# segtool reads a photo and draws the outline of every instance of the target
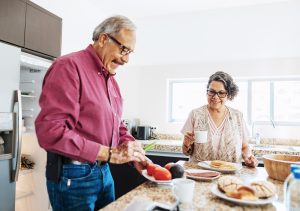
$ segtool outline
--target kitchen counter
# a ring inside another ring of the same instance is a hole
[[[245,183],[249,183],[256,180],[267,180],[271,182],[276,186],[278,197],[272,204],[261,206],[243,206],[229,202],[223,200],[218,198],[211,193],[211,188],[218,183],[216,179],[211,182],[196,181],[193,199],[193,206],[195,210],[258,210],[262,211],[267,210],[284,210],[283,199],[283,182],[275,180],[269,178],[264,168],[262,167],[254,168],[250,168],[244,167],[234,175],[242,179]],[[157,202],[164,203],[169,205],[173,205],[176,203],[176,199],[172,193],[172,186],[164,185],[157,185],[149,181],[148,181],[124,195],[118,199],[114,202],[103,208],[102,210],[107,211],[113,210],[116,211],[120,210],[124,210],[128,205],[136,200],[149,200]],[[196,163],[190,162],[179,161],[186,169],[193,168],[199,168]]]
[[[148,151],[146,154],[150,155],[169,156],[187,158],[182,152],[182,140],[170,140],[167,139],[163,140],[139,140],[142,144],[144,146],[153,142],[157,142],[153,150]],[[262,160],[262,156],[266,154],[281,154],[300,155],[300,146],[277,145],[265,144],[255,145],[257,144],[249,144],[251,148],[253,153],[258,159],[258,160]]]

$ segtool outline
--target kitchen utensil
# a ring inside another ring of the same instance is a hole
[[[153,142],[149,144],[144,147],[143,148],[145,152],[149,151],[153,149],[154,149],[156,142]]]

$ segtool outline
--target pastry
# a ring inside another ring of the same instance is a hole
[[[251,183],[251,187],[255,190],[256,194],[257,197],[262,198],[268,198],[274,196],[276,192],[276,189],[273,183],[266,181],[256,181]]]
[[[238,187],[236,191],[226,193],[226,195],[230,197],[239,199],[244,200],[255,200],[259,199],[257,197],[254,189],[248,186],[243,186],[245,185]]]
[[[210,162],[210,165],[211,167],[223,170],[235,170],[237,169],[235,164],[233,163],[228,162],[219,160],[214,160]]]
[[[219,190],[225,193],[233,192],[237,190],[242,184],[242,182],[239,178],[232,176],[222,176],[218,181],[218,186]]]
[[[217,168],[221,166],[225,161],[218,160],[214,160],[210,162],[210,166],[213,166]]]

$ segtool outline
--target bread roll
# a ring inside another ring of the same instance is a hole
[[[274,196],[276,192],[276,189],[273,183],[266,181],[256,181],[251,183],[251,187],[255,190],[256,194],[257,197],[262,198],[268,198]]]
[[[218,181],[218,186],[219,190],[225,193],[233,192],[237,190],[242,184],[242,182],[239,178],[232,176],[222,176]]]
[[[238,187],[236,191],[227,193],[225,194],[230,197],[239,199],[244,200],[256,200],[258,199],[255,194],[255,190],[248,186],[243,186],[245,185]]]

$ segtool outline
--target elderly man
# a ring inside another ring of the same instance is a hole
[[[45,76],[40,101],[41,110],[35,122],[37,135],[40,146],[47,151],[47,165],[46,172],[48,193],[53,210],[95,210],[103,207],[115,199],[114,184],[109,167],[108,162],[118,164],[133,162],[138,171],[141,171],[147,162],[143,149],[128,132],[121,120],[122,112],[122,97],[117,83],[114,77],[117,68],[129,61],[129,56],[133,51],[136,40],[134,24],[127,18],[122,16],[114,16],[105,20],[96,27],[93,33],[93,44],[89,45],[86,49],[63,56],[55,60]]]

